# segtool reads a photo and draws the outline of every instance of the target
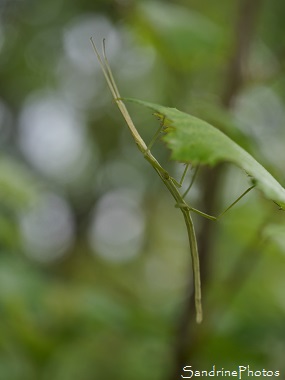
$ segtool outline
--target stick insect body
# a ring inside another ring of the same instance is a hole
[[[191,211],[212,220],[217,220],[246,194],[255,186],[253,186],[248,189],[232,204],[222,213],[217,217],[211,216],[191,207],[186,203],[185,198],[193,183],[197,173],[197,170],[195,171],[188,189],[181,195],[178,189],[181,187],[187,171],[189,164],[187,164],[182,176],[181,181],[177,182],[160,164],[152,154],[150,150],[153,144],[159,136],[164,126],[164,119],[162,118],[161,126],[154,136],[149,146],[147,146],[135,127],[133,122],[121,97],[116,84],[106,56],[105,47],[105,40],[103,40],[103,57],[101,57],[92,38],[90,38],[94,50],[104,75],[109,88],[116,103],[128,126],[132,136],[138,148],[143,154],[145,158],[155,170],[175,201],[175,207],[179,208],[183,215],[187,231],[191,254],[193,270],[194,288],[195,299],[196,319],[197,323],[201,323],[203,318],[201,296],[201,291],[200,268],[197,241],[193,221],[191,215]]]

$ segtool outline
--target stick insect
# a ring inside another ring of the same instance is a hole
[[[196,322],[201,324],[203,317],[202,309],[201,292],[200,266],[196,235],[193,222],[191,215],[192,211],[211,220],[217,220],[254,187],[253,185],[249,188],[234,202],[223,212],[217,217],[211,216],[188,205],[184,198],[191,188],[198,170],[195,171],[190,184],[186,191],[181,195],[179,190],[186,175],[189,165],[187,163],[180,182],[177,182],[161,165],[153,155],[150,150],[152,146],[163,130],[163,119],[159,129],[156,133],[148,146],[146,144],[137,130],[131,118],[120,94],[115,81],[109,64],[106,56],[105,41],[103,39],[102,50],[102,57],[100,54],[91,36],[90,40],[109,88],[116,103],[121,113],[127,124],[131,134],[138,148],[142,153],[144,157],[154,169],[174,199],[175,201],[175,207],[179,208],[184,218],[188,236],[192,261],[193,273],[196,316]]]

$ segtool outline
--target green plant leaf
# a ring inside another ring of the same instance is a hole
[[[246,151],[222,132],[213,126],[202,120],[173,108],[170,108],[147,102],[134,99],[125,99],[149,108],[153,110],[158,117],[162,120],[166,134],[163,138],[172,152],[171,158],[178,161],[190,163],[194,166],[200,164],[213,166],[221,162],[229,162],[234,164],[243,169],[251,178],[252,183],[268,198],[272,200],[285,211],[285,190],[273,176]]]

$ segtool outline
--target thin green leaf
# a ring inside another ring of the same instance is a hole
[[[173,108],[170,108],[155,104],[134,99],[126,99],[154,110],[156,114],[164,123],[166,133],[163,138],[172,152],[171,158],[178,161],[190,163],[194,166],[200,164],[213,166],[221,162],[229,162],[234,164],[243,169],[251,178],[252,182],[267,198],[272,200],[285,211],[285,190],[273,176],[246,151],[222,132],[206,122],[202,120]]]

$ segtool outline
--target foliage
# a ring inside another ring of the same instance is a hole
[[[217,127],[248,151],[284,186],[285,97],[284,84],[284,1],[262,2],[255,0],[208,2],[192,1],[105,1],[26,0],[2,2],[0,8],[0,146],[1,150],[0,173],[0,380],[77,379],[171,380],[179,378],[182,364],[208,369],[214,364],[224,368],[246,365],[284,371],[284,245],[284,213],[252,191],[218,223],[195,217],[201,251],[205,320],[197,327],[188,301],[192,292],[191,266],[183,222],[162,186],[136,149],[108,93],[89,41],[91,35],[97,43],[105,36],[109,61],[123,96],[146,99],[180,109]],[[223,164],[213,168],[202,167],[189,196],[192,205],[204,211],[216,214],[239,196],[247,184],[247,180],[236,166]],[[156,127],[148,112],[130,103],[131,115],[145,141],[150,141]],[[169,153],[163,144],[156,143],[151,150],[173,177],[181,177],[181,166],[169,161]],[[182,192],[191,180],[186,177]]]
[[[159,105],[139,100],[131,99],[127,99],[151,109],[152,109],[163,123],[163,129],[166,133],[164,140],[172,152],[172,159],[186,163],[191,163],[194,167],[200,164],[214,166],[221,162],[228,162],[236,165],[243,169],[251,178],[252,183],[258,187],[269,199],[273,199],[280,207],[281,209],[285,209],[285,189],[274,179],[270,173],[249,154],[221,131],[202,120],[173,108],[169,108]]]

